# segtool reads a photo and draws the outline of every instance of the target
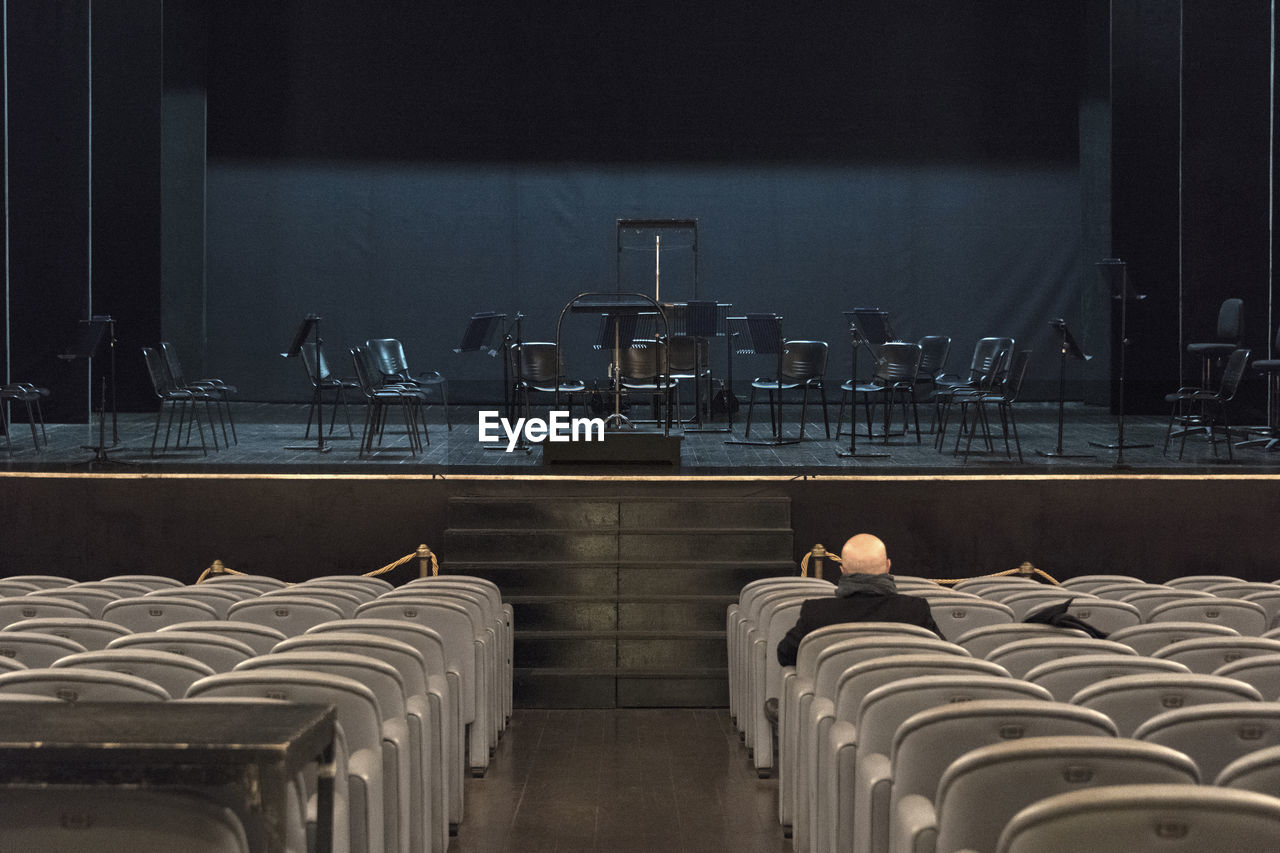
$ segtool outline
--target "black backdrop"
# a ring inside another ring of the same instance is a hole
[[[778,311],[788,336],[831,340],[833,374],[847,373],[847,335],[839,311],[868,304],[888,309],[901,337],[948,333],[955,339],[952,368],[962,368],[977,337],[1002,333],[1037,351],[1031,378],[1049,392],[1056,369],[1047,319],[1066,315],[1102,348],[1096,281],[1081,259],[1082,210],[1078,153],[1082,31],[1078,5],[1006,2],[736,3],[709,12],[678,3],[580,3],[448,8],[436,3],[312,1],[218,7],[212,15],[208,51],[207,364],[236,377],[245,396],[274,400],[306,394],[300,368],[276,358],[303,313],[321,313],[330,360],[343,367],[345,347],[371,337],[400,337],[415,370],[440,369],[467,393],[496,394],[497,363],[453,354],[468,315],[477,310],[523,311],[526,340],[552,337],[559,311],[575,293],[617,286],[616,219],[690,217],[699,220],[699,295],[732,302],[739,311]],[[579,319],[566,327],[570,362],[585,376],[601,375],[601,360],[585,347],[595,326]]]

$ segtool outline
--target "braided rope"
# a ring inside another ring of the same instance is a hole
[[[927,579],[942,586],[954,585],[962,581],[981,578],[994,578],[1015,575],[1027,576],[1036,575],[1046,580],[1053,585],[1060,585],[1060,582],[1047,573],[1028,562],[1024,562],[1021,566],[1012,569],[966,578],[938,579]],[[825,550],[819,545],[802,557],[800,568],[802,577],[809,577],[809,563],[814,554],[821,549],[821,558],[830,560],[838,565],[842,562],[838,555]]]
[[[428,560],[430,565],[430,576],[439,576],[439,562],[437,556],[423,543],[413,552],[380,568],[362,574],[361,577],[376,577],[390,572],[415,559],[422,561],[420,569],[420,577],[427,577],[427,566]],[[211,565],[204,570],[194,583],[199,584],[205,581],[211,575],[245,575],[249,574],[226,567],[220,560],[215,559]]]

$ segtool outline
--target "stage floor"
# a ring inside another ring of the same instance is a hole
[[[318,452],[315,431],[305,440],[306,404],[233,403],[238,442],[224,447],[219,429],[219,449],[201,453],[199,443],[151,454],[154,413],[120,413],[118,420],[119,443],[107,447],[108,462],[95,461],[98,424],[49,424],[47,446],[35,451],[27,424],[13,423],[11,452],[0,443],[0,470],[52,472],[267,473],[467,475],[538,474],[559,475],[806,476],[948,474],[1080,474],[1130,472],[1137,474],[1280,473],[1280,453],[1266,453],[1257,448],[1236,448],[1234,462],[1229,462],[1223,441],[1216,448],[1202,435],[1189,437],[1181,460],[1175,438],[1167,455],[1162,452],[1167,422],[1162,416],[1127,417],[1122,468],[1117,466],[1118,451],[1091,446],[1091,442],[1113,445],[1118,437],[1118,420],[1103,409],[1074,404],[1066,409],[1063,452],[1088,455],[1082,458],[1052,458],[1040,455],[1057,447],[1057,404],[1025,403],[1016,408],[1023,460],[1007,454],[996,424],[994,450],[983,449],[981,439],[974,441],[971,453],[956,452],[953,429],[940,452],[927,432],[930,415],[921,408],[923,439],[918,445],[913,434],[869,441],[860,431],[857,452],[886,455],[841,458],[850,445],[848,437],[825,439],[820,418],[808,424],[803,442],[778,446],[726,444],[744,438],[744,417],[739,413],[731,433],[674,429],[671,435],[680,436],[680,466],[630,463],[546,465],[539,445],[526,454],[479,443],[477,407],[452,408],[453,430],[446,430],[439,406],[429,410],[429,444],[423,453],[411,454],[402,424],[389,425],[382,445],[369,455],[359,453],[362,410],[353,406],[354,437],[340,416],[325,452]],[[764,441],[768,436],[767,410],[758,410],[750,438]],[[794,421],[786,423],[786,435],[794,436],[799,428]],[[107,424],[107,445],[112,445],[112,428]]]

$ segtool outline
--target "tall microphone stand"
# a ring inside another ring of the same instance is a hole
[[[1060,360],[1058,406],[1057,443],[1054,450],[1046,451],[1036,450],[1038,455],[1051,458],[1094,458],[1092,454],[1083,454],[1065,453],[1063,449],[1064,416],[1065,406],[1067,361],[1069,356],[1082,361],[1089,361],[1093,357],[1084,353],[1074,339],[1063,319],[1050,320],[1050,326],[1058,332],[1060,340]]]
[[[856,407],[858,382],[857,378],[858,366],[858,351],[859,347],[867,344],[867,340],[862,334],[856,321],[850,318],[849,327],[851,354],[851,378],[850,385],[851,403],[850,442],[848,451],[837,449],[836,454],[839,458],[882,458],[890,456],[888,452],[865,451],[859,452],[856,443],[856,433],[858,420]]]
[[[1151,444],[1126,444],[1124,439],[1125,425],[1125,397],[1126,361],[1129,340],[1127,336],[1127,305],[1131,299],[1135,301],[1143,301],[1147,296],[1131,293],[1127,278],[1127,264],[1120,259],[1108,258],[1095,264],[1107,278],[1113,300],[1119,300],[1121,313],[1120,332],[1121,341],[1118,398],[1118,437],[1115,443],[1106,443],[1090,442],[1090,446],[1117,450],[1115,467],[1126,467],[1123,458],[1123,451],[1127,448],[1149,448]]]

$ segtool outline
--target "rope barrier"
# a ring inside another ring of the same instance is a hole
[[[981,578],[992,578],[1016,575],[1026,577],[1039,576],[1053,585],[1060,585],[1059,581],[1046,572],[1036,567],[1029,562],[1023,562],[1020,566],[1008,570],[966,578],[942,579],[928,579],[940,585],[953,585],[966,580]],[[801,577],[810,577],[809,567],[811,559],[816,562],[813,577],[822,577],[822,561],[828,559],[839,565],[841,561],[839,556],[828,551],[820,544],[815,544],[812,549],[802,557],[800,568]]]
[[[426,544],[420,544],[415,551],[378,569],[359,575],[365,577],[376,577],[394,570],[415,559],[419,559],[419,578],[439,576],[439,562],[437,557]],[[212,564],[203,571],[194,583],[199,584],[205,581],[211,575],[246,575],[247,573],[232,569],[224,565],[221,560],[215,559]]]

